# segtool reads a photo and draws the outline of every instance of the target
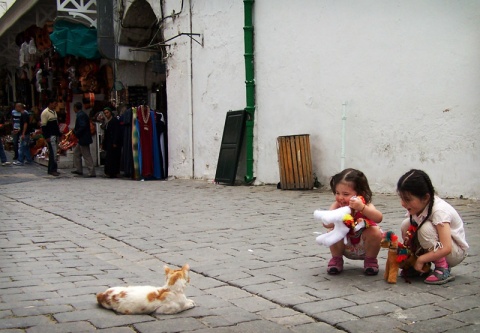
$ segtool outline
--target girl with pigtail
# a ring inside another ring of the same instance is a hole
[[[413,169],[401,176],[397,184],[397,193],[399,194],[402,206],[406,209],[408,218],[403,221],[401,225],[402,236],[405,245],[410,248],[417,257],[414,269],[422,273],[422,268],[424,264],[432,262],[435,267],[433,271],[423,282],[437,285],[446,283],[455,279],[451,272],[451,268],[462,262],[467,254],[468,245],[466,240],[463,222],[457,211],[448,203],[435,195],[435,190],[429,177],[424,171]],[[405,276],[409,272],[401,272]]]

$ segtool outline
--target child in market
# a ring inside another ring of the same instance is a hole
[[[352,211],[352,215],[357,222],[365,221],[366,227],[361,229],[356,232],[350,231],[347,237],[347,244],[345,245],[343,239],[331,246],[330,249],[332,256],[328,264],[327,273],[334,275],[343,272],[343,256],[355,260],[364,260],[364,273],[367,275],[378,275],[378,264],[377,257],[380,250],[380,244],[382,237],[382,232],[377,224],[381,222],[383,217],[382,213],[371,203],[372,195],[367,179],[363,172],[358,170],[349,168],[333,176],[330,182],[331,189],[335,196],[335,201],[330,207],[330,211],[342,207],[349,206]],[[327,228],[333,228],[333,225],[323,225]],[[364,201],[359,197],[363,197]]]
[[[467,254],[468,245],[466,240],[463,222],[457,211],[448,203],[435,195],[435,190],[429,177],[424,171],[412,169],[401,177],[397,184],[397,192],[400,196],[401,204],[407,211],[408,218],[402,222],[401,228],[404,244],[410,248],[417,258],[414,268],[420,272],[425,263],[433,262],[435,266],[433,273],[424,280],[425,283],[439,285],[456,279],[451,273],[451,267],[455,266],[462,262]]]

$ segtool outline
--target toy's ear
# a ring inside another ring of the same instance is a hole
[[[182,267],[182,271],[189,271],[190,269],[189,264],[187,263]]]

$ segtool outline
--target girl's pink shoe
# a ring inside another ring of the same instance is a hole
[[[375,258],[365,257],[364,262],[364,272],[365,274],[370,276],[377,275],[379,271],[378,261],[377,258]]]
[[[331,275],[335,275],[340,274],[343,270],[343,263],[344,265],[343,257],[332,257],[329,262],[328,264],[327,273]]]

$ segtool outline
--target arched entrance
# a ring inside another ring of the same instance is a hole
[[[162,56],[166,53],[162,46],[156,46],[154,50],[147,47],[156,44],[160,44],[163,40],[163,33],[161,30],[160,22],[148,1],[144,0],[136,0],[125,9],[125,14],[120,18],[119,37],[118,44],[123,47],[126,46],[137,51],[148,55],[149,60],[145,63],[131,62],[122,65],[128,75],[138,77],[129,83],[129,79],[124,75],[122,81],[128,85],[129,97],[129,104],[136,106],[140,104],[141,100],[137,98],[133,98],[134,90],[137,92],[141,91],[140,87],[148,93],[147,99],[150,107],[156,110],[157,131],[164,133],[160,140],[160,147],[164,147],[162,156],[164,173],[168,177],[168,122],[165,67]],[[120,16],[123,11],[121,7]],[[141,68],[145,71],[142,73]]]

